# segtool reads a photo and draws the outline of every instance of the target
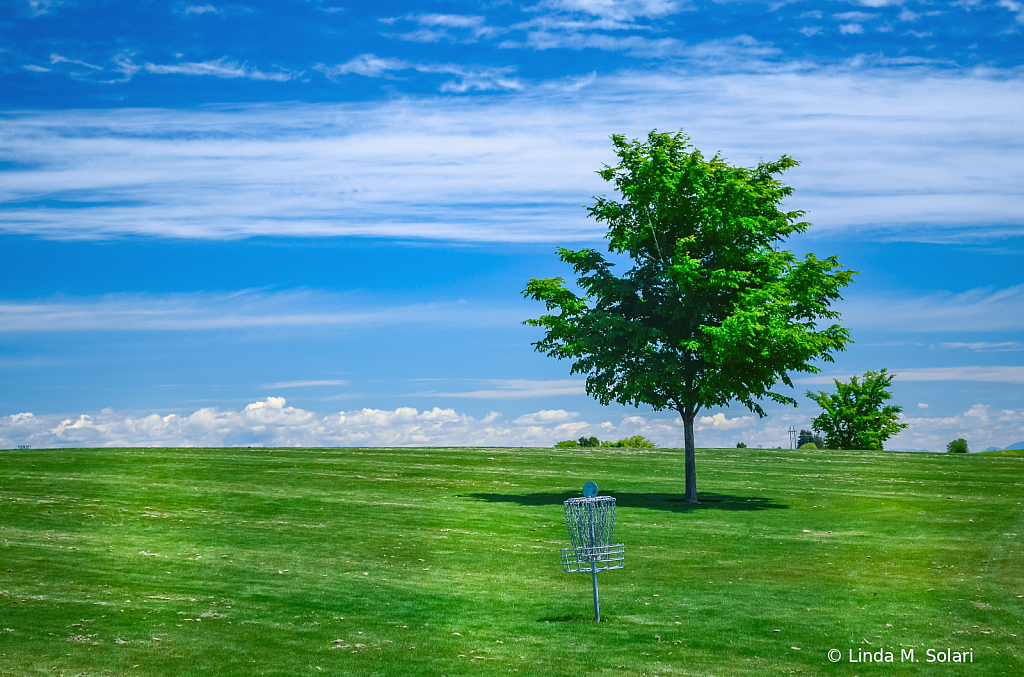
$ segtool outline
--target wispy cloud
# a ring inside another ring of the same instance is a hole
[[[279,389],[301,387],[339,386],[347,385],[348,382],[344,380],[300,380],[298,381],[289,381],[270,384],[263,386],[266,389]]]
[[[301,72],[286,70],[280,70],[273,72],[265,72],[250,66],[246,63],[240,63],[225,56],[215,60],[202,62],[185,62],[176,64],[164,65],[149,63],[144,64],[142,68],[150,73],[162,75],[170,74],[196,76],[209,76],[228,79],[243,78],[254,80],[284,82],[300,76]]]
[[[1024,383],[1024,366],[995,366],[993,367],[950,367],[918,368],[894,370],[897,375],[896,380],[903,381],[964,381],[985,382]]]
[[[50,57],[51,64],[60,64],[64,63],[83,66],[93,70],[104,70],[102,66],[94,65],[78,59],[72,59],[53,53]]]
[[[491,38],[508,30],[506,29],[487,25],[484,16],[474,15],[426,13],[417,14],[413,13],[398,17],[379,19],[381,23],[392,25],[400,21],[414,22],[421,27],[417,30],[392,34],[385,33],[384,35],[408,41],[429,43],[444,41],[454,41],[467,43],[482,39]],[[455,34],[451,33],[450,29],[456,30]]]
[[[556,11],[572,13],[582,13],[622,21],[631,21],[637,18],[653,18],[666,16],[680,12],[686,4],[673,0],[542,0],[536,6],[525,8],[529,11]]]
[[[210,76],[225,79],[235,79],[239,78],[260,81],[285,82],[300,77],[303,72],[284,69],[267,72],[250,65],[225,57],[213,60],[198,62],[183,62],[174,64],[136,63],[132,51],[122,51],[111,57],[112,67],[98,65],[60,55],[55,53],[50,55],[50,64],[54,67],[65,65],[70,67],[60,71],[74,78],[103,84],[123,83],[129,81],[133,76],[141,71],[156,75]],[[40,72],[44,69],[33,67],[29,69]],[[120,73],[121,77],[111,78],[115,73]],[[89,70],[75,69],[76,65]],[[56,68],[52,68],[45,71],[54,71]]]
[[[568,395],[580,395],[585,394],[585,380],[552,380],[548,381],[514,380],[489,380],[483,381],[492,388],[460,392],[427,392],[418,394],[439,397],[448,397],[482,399],[516,399]]]
[[[979,331],[1012,331],[1024,329],[1024,315],[1019,311],[1024,305],[1024,284],[1006,288],[978,288],[959,293],[943,292],[912,298],[898,298],[881,296],[844,303],[842,309],[845,320],[856,328],[911,332]],[[964,348],[970,344],[957,344]]]
[[[1024,343],[1013,341],[1008,342],[947,342],[940,344],[942,348],[955,349],[967,349],[976,352],[1012,352],[1024,350]]]
[[[64,0],[28,0],[29,12],[35,17],[46,15],[51,13],[51,11],[65,4]]]
[[[686,129],[704,151],[720,149],[730,161],[744,165],[786,153],[803,163],[784,178],[796,188],[789,206],[807,210],[817,232],[860,233],[879,240],[978,241],[1020,233],[1020,186],[1024,184],[1024,137],[1015,114],[1024,99],[1024,81],[1001,72],[949,73],[928,68],[872,73],[840,70],[771,70],[766,60],[758,75],[663,70],[591,77],[583,88],[560,81],[535,85],[496,99],[400,98],[378,103],[253,105],[226,109],[52,111],[4,114],[3,157],[15,163],[0,184],[0,231],[54,238],[97,238],[127,235],[191,238],[354,235],[470,241],[573,242],[598,240],[604,229],[586,217],[582,205],[610,189],[593,173],[612,158],[606,135],[615,132],[640,137],[651,129]],[[378,77],[423,71],[458,74],[447,86],[453,91],[502,86],[503,74],[364,55],[324,70],[335,78],[346,72]],[[742,63],[744,51],[771,50],[769,45],[718,41],[689,47],[693,64]],[[123,68],[139,67],[125,57]]]
[[[516,325],[521,317],[512,309],[482,308],[460,302],[453,302],[383,307],[347,295],[308,291],[291,291],[270,293],[258,291],[242,291],[237,293],[115,294],[83,299],[50,301],[0,301],[0,332],[137,331],[189,331],[332,327],[339,328],[388,325],[449,323],[456,322],[479,326],[499,324]],[[314,382],[295,382],[292,386],[280,384],[276,387],[291,387]]]
[[[953,366],[951,367],[917,368],[892,368],[888,372],[895,376],[895,381],[915,382],[948,381],[963,381],[1005,383],[1024,383],[1024,367],[1016,366]],[[801,385],[832,385],[835,380],[846,381],[854,374],[822,374],[792,379],[795,383]]]
[[[409,70],[430,74],[457,75],[456,79],[446,81],[439,86],[439,91],[446,92],[464,93],[470,91],[514,91],[523,89],[523,85],[510,75],[515,71],[515,67],[493,67],[467,66],[459,64],[433,64],[415,63],[393,58],[380,58],[373,54],[362,54],[344,63],[331,66],[320,64],[313,65],[313,69],[322,72],[328,79],[337,82],[340,75],[354,74],[369,77],[392,77],[389,72]]]

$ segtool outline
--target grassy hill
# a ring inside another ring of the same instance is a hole
[[[0,451],[0,675],[397,675],[752,675],[1024,675],[1024,458],[988,454],[954,455],[846,451],[698,450],[699,506],[682,503],[683,455],[677,451],[498,449],[92,449]],[[600,573],[602,611],[609,622],[594,624],[589,576],[562,573],[558,549],[569,545],[561,502],[580,493],[587,479],[618,499],[616,540],[626,543],[626,569]],[[928,664],[926,650],[972,651],[973,663],[940,666]],[[876,666],[848,660],[880,650],[894,653],[894,665]],[[900,662],[901,651],[914,648],[917,663]],[[831,648],[843,652],[838,664],[826,657]]]

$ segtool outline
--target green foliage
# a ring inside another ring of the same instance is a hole
[[[656,447],[655,443],[644,436],[638,435],[627,438],[621,439],[615,442],[606,441],[601,444],[602,447],[633,448],[644,449],[652,449]]]
[[[747,448],[747,445],[743,442],[739,442],[736,444],[736,448]]]
[[[734,167],[717,155],[708,159],[691,145],[687,135],[650,132],[645,142],[611,136],[620,163],[597,172],[614,185],[623,201],[600,196],[588,212],[607,227],[608,251],[631,258],[633,266],[619,277],[602,254],[592,249],[558,249],[561,259],[574,268],[580,296],[566,287],[564,278],[530,279],[523,295],[544,303],[549,313],[524,323],[545,329],[545,336],[533,344],[538,352],[572,361],[571,373],[586,374],[586,392],[605,405],[615,402],[678,411],[683,418],[687,459],[687,501],[697,500],[693,462],[693,420],[699,410],[737,401],[763,417],[762,400],[795,405],[795,399],[777,390],[779,383],[792,387],[789,372],[817,373],[813,360],[828,361],[850,341],[849,331],[835,324],[819,328],[818,322],[839,317],[830,307],[855,273],[841,269],[836,256],[820,259],[810,253],[801,260],[780,246],[788,237],[807,230],[802,211],[781,211],[782,203],[793,191],[776,177],[799,163],[787,156],[749,168]]]
[[[902,407],[883,404],[892,397],[888,389],[894,377],[884,368],[877,372],[867,371],[862,380],[855,376],[847,384],[834,379],[837,390],[835,394],[808,391],[806,395],[825,411],[811,421],[814,430],[824,433],[826,446],[833,449],[849,449],[882,450],[884,441],[908,426],[898,422]]]
[[[610,441],[600,441],[596,436],[586,437],[582,437],[577,440],[568,440],[559,442],[555,444],[555,448],[595,448],[599,447],[614,448],[633,448],[652,449],[656,447],[655,443],[643,436],[638,435],[627,438],[624,438],[614,442]]]
[[[802,450],[818,450],[819,446],[813,442],[807,442],[807,443],[800,445],[798,448]]]
[[[821,449],[825,448],[825,444],[822,438],[818,435],[813,434],[811,431],[804,430],[800,430],[797,444],[798,448],[804,448],[809,443],[813,444],[814,448]]]
[[[948,443],[946,449],[947,453],[968,453],[969,451],[968,444],[966,440],[962,438],[959,438]]]

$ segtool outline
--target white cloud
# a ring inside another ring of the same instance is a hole
[[[753,427],[757,423],[758,419],[756,416],[750,415],[739,416],[731,418],[726,417],[724,413],[719,412],[710,416],[702,416],[698,418],[695,427],[698,430],[712,429],[722,431],[729,431]]]
[[[531,414],[520,416],[511,422],[516,425],[543,425],[555,423],[564,423],[572,421],[579,417],[579,413],[558,409],[560,410],[544,410]]]
[[[906,68],[865,72],[798,68],[761,60],[763,72],[726,74],[667,69],[595,77],[582,89],[561,81],[533,86],[497,99],[398,98],[375,103],[254,105],[222,109],[49,111],[7,113],[0,137],[6,159],[16,162],[0,186],[0,231],[54,238],[103,238],[129,234],[157,237],[228,239],[255,236],[357,236],[436,239],[462,241],[578,242],[599,240],[604,229],[586,217],[581,205],[610,189],[593,172],[613,157],[606,135],[614,132],[640,137],[653,128],[676,130],[683,126],[705,152],[720,149],[729,160],[743,165],[786,153],[804,163],[784,177],[796,190],[788,205],[807,210],[817,232],[859,233],[884,240],[977,241],[1019,233],[1024,203],[1024,134],[1014,113],[1024,102],[1024,81],[998,71],[961,72]],[[747,68],[764,44],[717,41],[688,47],[694,67]],[[492,73],[482,73],[478,84],[466,71],[449,88],[500,86]],[[127,76],[135,66],[127,55],[122,60]],[[75,207],[35,208],[42,201]]]
[[[217,13],[217,8],[212,5],[209,4],[200,6],[190,5],[184,8],[184,14],[193,14],[200,15],[208,13]]]
[[[854,23],[850,24],[843,24],[839,26],[840,33],[845,34],[863,34],[864,30],[862,25]]]
[[[809,38],[820,33],[823,31],[823,28],[819,26],[804,26],[797,30]]]
[[[507,423],[496,411],[480,419],[448,409],[435,408],[422,411],[406,407],[389,410],[363,409],[323,415],[288,406],[283,398],[271,397],[251,404],[240,411],[223,411],[214,407],[200,409],[189,415],[138,415],[106,409],[94,415],[44,416],[22,413],[0,418],[0,447],[9,448],[25,443],[38,448],[101,446],[444,446],[549,446],[578,432],[601,432],[605,438],[618,432],[621,438],[647,428],[633,420],[620,426],[603,426],[568,422],[574,415],[568,412],[538,412]]]
[[[500,308],[492,306],[484,308],[460,301],[384,307],[352,295],[304,290],[267,293],[255,289],[230,293],[118,294],[73,299],[22,301],[0,301],[0,332],[135,331],[194,331],[290,328],[348,328],[386,325],[463,323],[474,326],[493,324],[515,326],[522,317],[512,307]]]
[[[897,18],[901,21],[908,22],[912,22],[917,21],[922,16],[912,11],[908,8],[903,8],[901,12]]]
[[[665,448],[680,448],[684,429],[679,416],[657,417],[624,414],[617,423],[580,421],[578,413],[561,410],[541,410],[506,422],[497,411],[479,419],[445,407],[420,411],[406,406],[391,410],[365,409],[322,414],[287,406],[285,398],[271,397],[251,403],[239,411],[206,407],[189,414],[143,414],[105,409],[96,414],[36,415],[26,412],[0,417],[0,449],[25,444],[38,448],[126,446],[551,446],[557,441],[592,435],[609,441],[642,434]],[[946,442],[964,436],[975,451],[990,446],[1003,447],[1024,438],[1024,410],[992,411],[988,405],[976,404],[960,415],[945,417],[901,417],[910,427],[885,444],[887,448],[944,450]],[[696,428],[698,447],[731,447],[741,440],[752,446],[788,446],[788,428],[809,429],[811,413],[788,411],[763,420],[747,415],[730,418],[721,413],[698,417]]]
[[[1003,410],[993,413],[989,405],[975,404],[962,414],[945,417],[901,417],[901,422],[908,424],[908,428],[886,443],[886,448],[897,449],[925,449],[944,452],[948,442],[960,438],[966,439],[972,451],[980,451],[991,446],[1003,448],[1024,438],[1024,410]]]
[[[23,68],[32,72],[42,73],[45,72],[51,72],[52,69],[47,68],[29,64],[27,65],[23,65]]]
[[[895,5],[899,6],[903,4],[904,0],[851,0],[852,3],[857,5],[874,8],[880,8]]]
[[[287,70],[279,70],[275,72],[263,72],[247,64],[231,60],[227,56],[215,60],[202,62],[188,62],[170,65],[159,65],[151,63],[144,64],[141,68],[150,73],[164,75],[169,74],[210,76],[227,79],[242,78],[261,81],[273,81],[282,82],[294,79],[303,73]]]
[[[918,408],[923,409],[927,409],[929,408],[929,404],[927,403],[918,403]]]
[[[999,0],[997,3],[998,6],[1005,8],[1012,12],[1016,15],[1016,22],[1020,24],[1024,24],[1024,3],[1013,0]]]
[[[62,0],[28,0],[29,9],[31,14],[35,17],[41,16],[50,13],[51,10],[62,6],[66,3]]]
[[[877,14],[861,12],[859,11],[852,11],[848,12],[833,14],[833,18],[841,21],[858,22],[866,21],[877,18]]]

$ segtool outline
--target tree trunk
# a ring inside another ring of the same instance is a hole
[[[697,410],[680,410],[684,425],[685,469],[685,492],[684,499],[687,504],[698,504],[696,474],[694,430],[693,426]]]

